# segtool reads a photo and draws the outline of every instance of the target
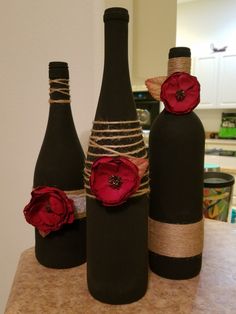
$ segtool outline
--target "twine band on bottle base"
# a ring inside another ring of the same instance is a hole
[[[203,219],[198,222],[190,224],[171,224],[158,221],[154,220],[149,217],[149,250],[157,254],[164,256],[179,258],[185,258],[192,257],[198,255],[202,253],[203,245],[204,223]]]
[[[87,197],[95,198],[91,191],[89,182],[91,173],[91,168],[93,163],[97,158],[106,156],[113,157],[111,156],[118,157],[120,156],[128,158],[147,158],[147,153],[143,138],[142,131],[139,120],[133,120],[129,121],[94,121],[91,135],[89,140],[89,144],[85,166],[84,174],[86,193]],[[149,193],[149,182],[148,169],[147,169],[142,179],[138,190],[131,197],[143,195]]]
[[[78,190],[64,191],[68,198],[72,200],[73,200],[75,208],[75,219],[81,219],[86,217],[86,194],[85,189],[80,189]]]
[[[50,85],[53,84],[59,84],[63,86],[61,87],[54,87],[50,86],[49,91],[49,93],[50,95],[56,92],[61,94],[63,95],[70,96],[69,85],[69,79],[53,79],[49,80]],[[70,99],[51,99],[50,97],[49,102],[50,104],[54,103],[63,104],[67,103],[69,104],[71,103]]]

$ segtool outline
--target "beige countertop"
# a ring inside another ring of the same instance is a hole
[[[63,270],[48,269],[40,265],[36,260],[34,254],[34,247],[23,252],[20,258],[15,277],[6,307],[5,314],[81,314],[97,314],[110,313],[144,314],[148,313],[153,314],[198,314],[203,313],[212,314],[236,314],[236,225],[205,219],[205,234],[203,258],[203,264],[201,272],[197,277],[187,280],[178,281],[165,279],[158,276],[151,272],[149,274],[149,283],[146,295],[140,300],[131,304],[115,306],[101,303],[95,300],[90,295],[87,289],[86,278],[86,263],[79,267]]]
[[[236,175],[236,168],[221,168],[221,172],[229,173],[234,175],[235,177]]]

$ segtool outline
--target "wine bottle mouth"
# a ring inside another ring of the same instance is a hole
[[[68,65],[67,62],[53,61],[49,63],[49,78],[52,79],[69,79]]]
[[[169,50],[169,59],[173,58],[184,57],[191,57],[191,52],[190,48],[186,47],[174,47]]]
[[[57,61],[53,61],[49,63],[49,68],[55,68],[53,67],[57,68],[59,67],[62,68],[60,67],[67,68],[68,68],[68,66],[67,62]]]
[[[104,17],[103,18],[104,22],[111,20],[123,20],[128,22],[129,21],[129,17],[128,10],[124,8],[120,7],[113,7],[106,9],[104,13]]]

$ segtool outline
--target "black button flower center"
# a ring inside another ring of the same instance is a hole
[[[53,212],[51,207],[48,201],[45,206],[45,209],[47,213],[52,213]]]
[[[112,175],[109,178],[109,184],[112,188],[117,189],[119,189],[121,187],[122,183],[122,178],[120,176]]]
[[[176,100],[179,101],[183,101],[186,95],[185,94],[184,90],[177,90],[175,96],[176,96]]]

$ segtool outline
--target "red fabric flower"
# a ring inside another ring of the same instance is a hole
[[[196,77],[190,75],[190,74],[183,72],[176,72],[169,76],[164,82],[161,86],[161,93],[160,97],[164,104],[166,110],[172,113],[177,114],[181,114],[190,112],[197,106],[200,101],[200,85]]]
[[[54,187],[39,187],[31,192],[32,197],[29,204],[24,208],[24,213],[26,221],[36,227],[41,235],[45,236],[53,231],[59,230],[64,224],[71,223],[74,221],[74,204],[72,200],[68,198],[66,194],[61,190]]]
[[[95,195],[97,199],[101,201],[104,206],[116,206],[121,204],[125,202],[132,194],[136,192],[140,184],[141,179],[138,172],[139,172],[138,167],[128,159],[124,157],[101,157],[94,162],[92,166],[90,180],[90,184],[91,192]]]

